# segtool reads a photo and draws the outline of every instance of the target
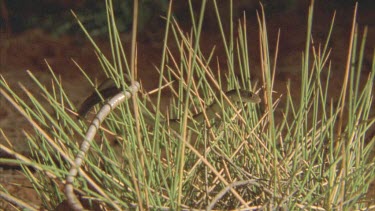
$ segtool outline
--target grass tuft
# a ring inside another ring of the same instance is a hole
[[[316,47],[312,36],[313,4],[309,9],[306,38],[306,46],[302,56],[301,81],[301,95],[297,98],[291,95],[289,80],[285,97],[275,98],[273,93],[278,51],[278,39],[275,54],[269,51],[266,20],[263,10],[258,13],[259,37],[263,94],[263,104],[232,104],[222,108],[221,120],[206,120],[190,130],[186,122],[197,112],[205,112],[205,107],[211,103],[225,104],[225,90],[239,88],[256,91],[258,85],[249,80],[251,76],[245,16],[238,25],[238,37],[233,36],[234,25],[230,25],[229,36],[222,26],[216,0],[214,5],[227,58],[228,70],[225,82],[217,73],[212,56],[215,49],[206,58],[199,47],[206,1],[203,1],[198,16],[194,15],[190,5],[193,26],[191,32],[184,32],[172,15],[171,2],[166,19],[166,29],[160,68],[159,89],[152,91],[157,95],[154,105],[149,99],[149,93],[143,92],[131,101],[126,101],[111,113],[100,127],[74,183],[74,189],[86,208],[103,207],[110,209],[128,209],[132,208],[186,210],[191,209],[267,209],[356,210],[374,208],[375,202],[365,202],[365,195],[375,174],[373,151],[375,139],[371,133],[375,120],[372,114],[375,61],[367,78],[361,78],[361,72],[367,29],[363,32],[362,40],[358,40],[358,30],[356,26],[354,13],[352,34],[347,59],[347,68],[339,103],[335,104],[328,91],[329,83],[321,74],[325,71],[331,76],[329,40],[334,24],[334,15],[324,48]],[[47,89],[30,71],[30,78],[39,86],[43,99],[35,97],[35,93],[20,85],[28,99],[23,99],[8,85],[5,78],[1,77],[0,92],[29,122],[34,127],[34,133],[24,132],[31,154],[27,157],[15,151],[11,147],[0,145],[1,150],[13,155],[14,159],[0,158],[0,164],[15,164],[20,166],[40,198],[44,209],[53,210],[65,200],[63,188],[67,176],[87,130],[87,122],[76,118],[76,108],[63,88],[62,82],[51,69],[51,89]],[[136,52],[133,44],[133,62],[128,62],[116,25],[112,2],[107,0],[108,30],[112,51],[109,57],[104,55],[76,16],[78,22],[94,47],[105,74],[125,90],[143,71],[136,71]],[[18,207],[32,210],[39,206],[23,202],[0,187],[0,197]],[[172,102],[167,115],[160,112],[163,91],[172,93]],[[181,118],[179,130],[173,133],[162,118]],[[172,52],[168,45],[171,41],[177,46],[178,52]],[[282,118],[276,117],[275,112],[282,110]],[[80,68],[89,82],[90,77]],[[283,107],[278,106],[280,101],[285,102]],[[138,114],[133,108],[141,109]],[[7,140],[6,134],[2,132],[2,136]]]

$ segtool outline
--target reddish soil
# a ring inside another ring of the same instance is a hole
[[[89,84],[72,61],[76,61],[89,75],[92,79],[103,80],[105,76],[100,70],[100,65],[97,60],[92,47],[84,38],[66,35],[56,38],[38,29],[34,29],[17,34],[2,34],[0,45],[0,73],[17,92],[22,93],[17,84],[21,83],[31,90],[37,90],[35,85],[28,76],[25,70],[29,70],[48,86],[51,84],[51,76],[46,65],[46,61],[61,78],[63,85],[74,104],[78,106],[82,101],[92,90]],[[305,44],[307,15],[307,7],[303,7],[297,10],[277,12],[268,16],[267,20],[271,52],[274,52],[277,29],[281,30],[278,65],[276,72],[276,81],[275,90],[281,93],[285,93],[285,84],[288,79],[292,79],[292,95],[299,96],[299,81],[301,65],[301,53],[304,49]],[[340,91],[345,68],[353,7],[342,7],[337,12],[335,25],[331,40],[330,46],[333,50],[331,55],[333,76],[329,79],[331,84],[331,96],[338,96]],[[159,66],[162,43],[162,36],[156,36],[146,33],[139,39],[138,48],[138,62],[139,76],[145,90],[150,90],[157,87],[158,75],[154,65]],[[18,151],[27,153],[27,145],[21,128],[27,129],[31,127],[17,111],[1,96],[0,101],[0,127]],[[364,8],[360,6],[358,20],[360,38],[366,24],[368,28],[367,44],[362,74],[364,78],[370,71],[375,43],[375,16],[373,8]],[[25,200],[38,204],[38,199],[20,173],[13,169],[7,170],[0,167],[0,183],[12,193]],[[258,37],[257,23],[255,13],[247,15],[248,37],[252,73],[255,78],[260,78]],[[333,10],[322,7],[316,7],[314,17],[313,37],[315,43],[323,42],[327,34]],[[221,37],[214,27],[210,27],[202,32],[202,48],[207,52],[216,44],[216,55],[219,59],[221,67],[225,72],[225,54],[222,50]],[[104,52],[109,55],[108,41],[100,38],[97,42]],[[126,49],[130,47],[130,34],[123,34]],[[11,210],[10,204],[3,203],[0,198],[0,209]],[[8,145],[1,135],[0,144]],[[15,186],[16,182],[25,186]],[[164,33],[162,28],[159,33]]]

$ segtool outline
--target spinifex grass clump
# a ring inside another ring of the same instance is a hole
[[[272,94],[274,74],[277,67],[271,67],[269,52],[266,24],[263,14],[258,17],[260,32],[260,53],[264,92],[262,105],[239,103],[222,108],[221,119],[207,119],[203,122],[197,122],[194,128],[187,128],[186,121],[196,113],[206,111],[206,106],[212,103],[224,104],[227,99],[224,91],[236,88],[256,91],[256,85],[251,83],[246,26],[245,20],[239,25],[237,38],[233,36],[234,27],[230,25],[229,36],[220,28],[227,57],[228,70],[226,81],[222,81],[213,58],[214,51],[207,57],[200,50],[199,43],[205,6],[204,0],[198,20],[192,19],[193,27],[190,34],[186,34],[171,17],[171,10],[167,15],[165,40],[159,69],[160,77],[155,106],[146,106],[148,96],[143,93],[137,95],[114,110],[100,128],[85,159],[80,172],[74,182],[75,193],[86,208],[127,209],[131,208],[158,209],[256,209],[263,208],[271,210],[278,208],[323,210],[328,209],[357,209],[375,205],[366,203],[362,200],[374,175],[374,160],[371,154],[375,139],[368,134],[375,121],[370,115],[372,102],[375,64],[366,80],[360,77],[365,39],[357,47],[357,34],[354,17],[344,85],[337,105],[332,104],[328,91],[329,80],[322,82],[321,72],[326,71],[330,74],[328,45],[318,49],[310,47],[313,6],[310,7],[307,29],[306,49],[303,55],[301,73],[302,80],[300,99],[293,98],[289,92],[285,93],[286,107],[282,108],[284,118],[278,119],[274,116],[277,103],[280,99],[274,99]],[[16,159],[0,159],[0,163],[17,163],[22,167],[42,201],[42,206],[50,210],[63,203],[66,198],[62,190],[67,176],[85,134],[88,122],[75,119],[74,112],[78,109],[71,102],[60,81],[51,69],[53,90],[49,91],[30,73],[31,78],[39,85],[46,102],[37,101],[31,92],[22,87],[32,104],[28,106],[7,84],[3,77],[1,81],[1,92],[29,121],[35,128],[35,134],[25,133],[30,146],[31,156],[25,157],[2,145],[1,149],[14,155]],[[142,70],[132,71],[136,57],[134,53],[129,67],[117,30],[110,0],[107,4],[109,35],[113,53],[109,58],[102,54],[91,37],[87,35],[94,45],[105,74],[126,91],[129,84],[125,79],[135,81],[135,75],[142,76]],[[174,95],[169,114],[163,114],[159,111],[162,93],[168,90]],[[180,118],[180,128],[173,132],[168,126],[168,118]],[[28,206],[2,190],[2,197],[21,207]],[[178,53],[170,51],[167,45],[169,39],[173,39],[178,47]],[[351,61],[358,61],[358,66],[351,66]],[[219,24],[220,17],[214,0]],[[114,141],[120,144],[116,147],[112,146]],[[49,107],[53,109],[52,113],[46,112]]]

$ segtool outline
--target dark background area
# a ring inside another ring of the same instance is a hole
[[[71,14],[71,10],[75,11],[89,29],[100,34],[106,32],[106,24],[105,1],[91,0],[35,0],[31,1],[23,0],[0,0],[1,16],[0,27],[2,32],[13,33],[19,33],[34,28],[40,28],[54,35],[82,33],[81,32]],[[159,17],[165,14],[168,8],[169,0],[140,0],[140,18],[139,16],[141,32],[147,26],[154,25],[158,22],[162,22]],[[120,32],[126,32],[131,30],[133,0],[113,0],[114,9],[118,19],[118,24]],[[268,0],[260,0],[265,8],[266,14],[270,16],[275,13],[286,12],[292,10],[300,10],[302,5],[305,6],[310,1],[304,0],[300,1],[296,0],[280,0],[276,1]],[[259,1],[251,0],[233,0],[234,14],[236,20],[244,11],[249,15],[259,9]],[[174,1],[173,15],[179,22],[190,23],[190,15],[188,11],[188,1]],[[338,10],[347,7],[353,7],[356,1],[350,0],[319,0],[315,3],[324,5],[326,10],[330,10],[334,9]],[[359,0],[361,8],[374,12],[375,6],[375,2],[371,0]],[[229,8],[229,0],[219,0],[217,1],[223,16],[229,12],[223,12]],[[215,17],[212,17],[213,8],[211,0],[208,1],[206,20],[216,22]],[[193,0],[194,9],[198,14],[201,0]],[[223,17],[224,21],[229,19]]]

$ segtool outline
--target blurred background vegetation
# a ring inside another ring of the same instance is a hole
[[[93,35],[99,35],[106,32],[106,23],[107,19],[105,7],[105,1],[91,0],[37,0],[33,1],[17,0],[0,0],[1,4],[1,30],[10,31],[14,33],[18,33],[31,28],[39,27],[55,35],[66,34],[74,34],[80,32],[79,28],[71,14],[70,9],[78,14],[81,20]],[[140,6],[140,23],[141,27],[153,20],[160,14],[164,14],[168,4],[168,0],[142,0]],[[120,32],[125,32],[131,30],[132,12],[132,0],[114,0],[112,5],[116,5],[115,12],[118,19],[118,24]]]
[[[91,0],[35,0],[31,1],[25,0],[0,0],[0,27],[2,32],[15,33],[19,33],[32,28],[40,28],[54,35],[69,34],[80,34],[78,27],[71,14],[70,9],[78,14],[81,20],[93,36],[105,34],[107,30],[106,23],[105,1]],[[160,15],[165,14],[168,6],[169,0],[141,0],[140,5],[139,28],[141,34],[144,29],[154,31],[157,29],[162,29],[163,21]],[[133,0],[114,0],[112,4],[117,6],[114,9],[117,17],[118,25],[120,32],[126,32],[131,30],[132,8]],[[285,0],[280,0],[276,1],[268,0],[261,0],[268,15],[279,12],[283,12],[294,9],[298,9],[301,4],[305,4],[309,1]],[[259,0],[237,0],[233,2],[235,20],[244,11],[248,14],[256,14],[253,12],[259,8]],[[188,1],[174,1],[174,17],[178,19],[180,23],[184,23],[189,24],[190,18],[188,12]],[[355,0],[334,0],[332,1],[320,0],[325,2],[327,8],[337,8],[345,6],[352,6]],[[208,12],[213,11],[212,2],[209,1],[208,8],[205,21],[217,20],[213,13]],[[229,6],[229,1],[225,0],[218,0],[220,6],[219,10],[226,11]],[[374,0],[361,0],[361,6],[374,5]],[[193,5],[200,5],[200,0],[192,0]],[[197,9],[200,7],[196,7],[192,9]],[[223,20],[228,20],[224,17]]]

